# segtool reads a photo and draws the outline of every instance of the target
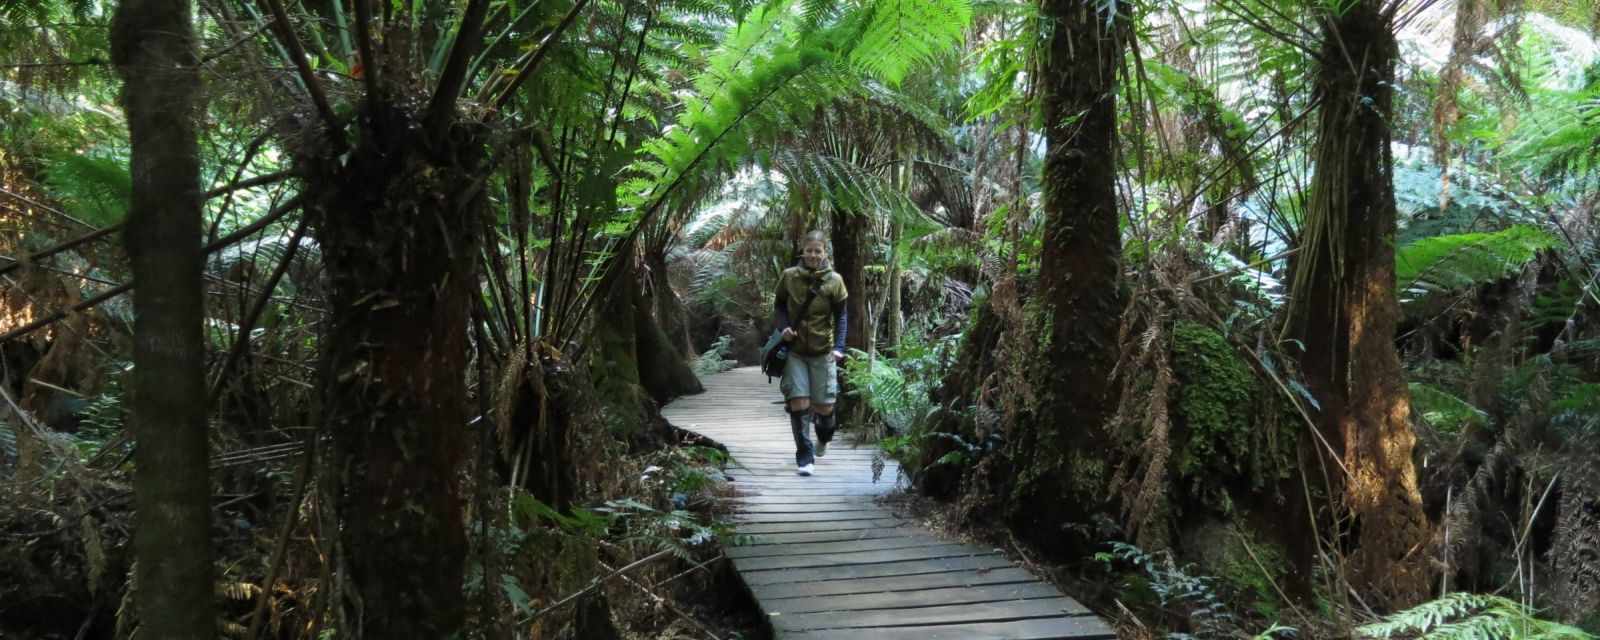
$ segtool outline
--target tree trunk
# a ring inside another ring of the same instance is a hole
[[[686,358],[694,358],[697,354],[694,348],[689,327],[690,323],[688,309],[671,286],[666,258],[663,252],[650,251],[646,256],[646,263],[650,273],[652,298],[655,315],[659,326],[672,346]]]
[[[865,271],[866,255],[863,247],[868,231],[868,220],[865,214],[835,209],[832,221],[832,266],[842,277],[847,293],[846,306],[848,314],[846,344],[847,349],[868,351],[870,338],[867,331],[870,320],[868,312]],[[834,413],[838,417],[835,424],[841,426],[860,424],[866,415],[860,401],[849,394],[850,378],[841,371]]]
[[[1041,349],[1028,365],[1028,385],[1034,397],[1030,420],[1013,425],[1009,451],[1017,468],[1008,476],[1020,484],[1010,492],[1009,514],[1017,530],[1045,548],[1062,550],[1062,524],[1084,520],[1109,494],[1104,485],[1109,474],[1103,455],[1111,446],[1104,427],[1115,407],[1110,376],[1118,355],[1117,333],[1124,302],[1120,287],[1120,239],[1115,190],[1116,75],[1125,44],[1126,17],[1118,14],[1110,28],[1093,3],[1076,0],[1046,0],[1041,8],[1051,31],[1041,82],[1047,147],[1044,171],[1044,233],[1039,278],[1029,315],[1029,327]]]
[[[847,291],[848,329],[846,347],[866,351],[869,338],[867,328],[870,321],[867,310],[867,292],[865,272],[867,257],[864,246],[868,232],[868,220],[864,213],[846,211],[836,211],[832,220],[833,268],[841,275]]]
[[[704,388],[691,368],[686,357],[657,323],[648,304],[638,304],[634,310],[637,361],[640,383],[657,403],[664,404],[677,397],[702,393]],[[664,295],[672,295],[669,289]],[[658,290],[657,297],[664,294]]]
[[[635,446],[643,445],[649,415],[649,397],[641,382],[639,352],[639,324],[636,318],[636,310],[639,304],[638,287],[631,256],[617,257],[630,263],[620,268],[608,292],[601,294],[607,296],[604,307],[595,316],[595,329],[587,348],[590,372],[593,377],[595,388],[608,415],[608,426],[614,436]]]
[[[346,631],[356,637],[452,637],[463,624],[465,603],[462,590],[466,544],[461,469],[472,431],[466,426],[472,413],[467,389],[469,312],[479,291],[477,271],[483,198],[475,186],[486,169],[479,132],[458,124],[446,142],[429,143],[399,109],[368,115],[368,127],[346,161],[324,155],[305,159],[307,211],[323,253],[328,282],[329,325],[322,341],[321,390],[326,426],[334,437],[342,542],[351,582],[358,597],[347,617],[358,627]]]
[[[111,34],[113,58],[125,82],[122,97],[130,132],[132,199],[125,240],[138,290],[134,296],[135,328],[133,355],[135,371],[131,386],[131,427],[137,443],[134,457],[136,598],[141,637],[185,640],[215,637],[210,530],[210,491],[206,425],[206,388],[204,378],[202,208],[196,123],[200,88],[190,2],[126,0],[118,6]]]
[[[1395,295],[1394,246],[1396,219],[1391,170],[1390,134],[1396,45],[1391,24],[1377,0],[1363,0],[1340,16],[1326,16],[1317,91],[1323,97],[1309,207],[1296,264],[1291,329],[1305,348],[1301,363],[1307,383],[1320,404],[1319,430],[1340,456],[1326,464],[1335,484],[1331,495],[1342,495],[1342,505],[1355,520],[1357,550],[1351,559],[1353,585],[1392,607],[1406,606],[1427,593],[1427,579],[1420,550],[1428,537],[1412,454],[1415,438],[1409,426],[1409,395],[1393,340],[1400,311]],[[1324,445],[1309,443],[1320,455],[1329,453]]]

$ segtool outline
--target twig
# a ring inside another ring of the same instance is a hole
[[[668,599],[656,593],[651,589],[627,576],[621,576],[624,581],[634,586],[646,594],[656,603],[663,606],[685,621],[694,626],[712,640],[721,640],[718,636],[700,622],[681,610]],[[598,564],[607,569],[612,568],[601,560]]]
[[[665,585],[693,572],[701,569],[711,563],[725,558],[725,554],[720,553],[712,558],[695,565],[671,577],[656,583],[652,586],[659,587]]]
[[[565,16],[560,24],[545,39],[535,51],[530,54],[516,76],[492,103],[491,108],[491,113],[498,113],[510,99],[514,96],[517,89],[529,78],[549,52],[552,47],[559,41],[567,28],[574,22],[576,17],[588,4],[590,0],[578,0]]]
[[[279,38],[287,48],[288,57],[297,70],[316,109],[329,128],[329,134],[336,134],[340,129],[339,121],[332,108],[325,92],[307,60],[307,55],[303,45],[295,34],[287,14],[280,0],[259,0],[273,16]]]
[[[34,264],[34,268],[44,271],[99,284],[111,286],[115,286],[119,283],[89,275],[76,273],[63,269]],[[0,255],[0,261],[9,262],[8,268],[12,268],[21,264],[24,260]]]
[[[207,191],[204,195],[205,200],[232,192],[275,183],[279,182],[292,176],[294,172],[287,170],[260,175],[242,180]]]
[[[32,263],[104,237],[121,229],[124,224],[120,222],[71,240],[66,241],[13,262],[0,268],[0,276],[21,267],[24,263]]]
[[[239,37],[233,42],[207,55],[200,60],[199,65],[204,66],[227,54],[243,44],[253,39],[272,26],[269,24],[262,24],[255,30],[246,35]]]
[[[133,289],[135,283],[129,282],[108,290],[63,310],[59,310],[26,325],[0,335],[0,343],[22,336],[61,320],[72,313],[89,309]],[[206,246],[203,251],[207,255],[241,240],[275,222],[300,205],[301,198],[297,195],[259,220]]]
[[[0,187],[0,194],[11,198],[33,207],[40,209],[46,212],[87,228],[94,229],[95,226],[52,207],[22,195]]]
[[[570,602],[591,592],[612,578],[671,554],[673,549],[668,548],[615,570],[606,576],[598,577],[592,580],[590,585],[581,590],[566,597],[546,608],[530,615],[518,622],[526,624]]]
[[[64,67],[87,66],[104,66],[112,63],[104,59],[92,58],[87,60],[79,61],[56,62],[48,63],[0,63],[0,68],[41,68]]]
[[[456,112],[455,104],[465,82],[468,65],[482,37],[482,30],[486,13],[490,4],[489,0],[469,0],[435,91],[424,117],[424,133],[432,138],[442,137]]]
[[[262,291],[240,324],[234,343],[212,386],[208,395],[208,406],[214,406],[220,397],[222,389],[231,371],[249,349],[250,335],[264,310],[272,299],[272,293],[294,259],[298,248],[307,229],[310,216],[302,216],[301,221],[293,233],[282,258],[263,286]]]
[[[1251,559],[1283,601],[1291,606],[1302,620],[1312,620],[1306,614],[1282,589],[1255,553],[1249,542],[1236,528],[1233,532]]]
[[[301,466],[298,471],[296,496],[291,504],[280,529],[278,539],[270,560],[268,570],[250,619],[250,623],[245,639],[254,640],[258,637],[264,612],[274,583],[277,579],[286,554],[288,544],[299,510],[299,506],[304,499],[312,473],[316,449],[316,434],[310,434]]]

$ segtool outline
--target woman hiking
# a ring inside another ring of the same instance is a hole
[[[846,290],[842,277],[829,267],[827,239],[820,231],[811,231],[803,237],[801,264],[785,270],[780,277],[775,298],[775,328],[790,347],[780,387],[785,397],[796,447],[797,473],[802,476],[812,476],[814,457],[823,457],[836,429],[833,411],[838,388],[836,364],[843,360],[847,329]],[[814,448],[808,433],[814,424],[817,440]]]

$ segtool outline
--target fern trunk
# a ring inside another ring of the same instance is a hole
[[[466,542],[461,471],[472,431],[466,427],[472,415],[467,388],[469,311],[479,290],[477,269],[484,200],[476,186],[487,168],[478,131],[462,124],[445,140],[425,140],[414,115],[386,105],[361,120],[366,127],[346,160],[319,147],[299,167],[306,180],[307,211],[323,254],[328,284],[329,324],[322,341],[321,398],[326,428],[333,434],[341,541],[350,582],[359,600],[347,614],[358,637],[452,637],[464,621],[463,579]]]
[[[651,298],[657,322],[669,343],[675,349],[685,358],[692,358],[697,355],[694,349],[689,327],[690,323],[688,309],[671,285],[665,252],[652,250],[646,253],[646,262],[650,272]]]
[[[1398,52],[1391,21],[1377,0],[1363,0],[1341,15],[1325,17],[1318,87],[1322,100],[1310,201],[1295,268],[1291,331],[1305,347],[1301,362],[1306,381],[1319,403],[1318,430],[1338,456],[1325,464],[1344,511],[1354,517],[1356,552],[1351,558],[1351,580],[1356,588],[1393,607],[1416,603],[1427,591],[1427,577],[1419,547],[1429,539],[1412,456],[1415,439],[1409,423],[1409,393],[1393,340],[1401,311],[1395,295],[1395,215],[1389,123],[1393,113],[1394,67]],[[1306,448],[1324,456],[1330,447],[1308,440]]]
[[[111,33],[113,58],[125,82],[121,100],[127,114],[131,151],[132,198],[125,238],[138,291],[134,297],[133,379],[131,389],[131,428],[137,443],[134,460],[136,595],[140,637],[182,640],[213,638],[216,634],[210,530],[211,509],[204,373],[202,211],[197,123],[201,89],[189,2],[125,0],[117,8]]]
[[[1040,80],[1047,146],[1044,170],[1044,234],[1038,283],[1028,307],[1028,330],[1037,337],[1038,350],[1026,370],[1030,417],[1014,424],[1007,451],[1015,468],[1005,476],[1010,484],[1008,514],[1018,531],[1045,548],[1064,553],[1062,526],[1070,522],[1085,522],[1090,513],[1105,508],[1107,463],[1102,456],[1111,448],[1104,426],[1115,410],[1110,375],[1117,358],[1117,332],[1124,299],[1120,289],[1121,253],[1115,186],[1117,69],[1125,49],[1124,16],[1116,16],[1110,26],[1093,3],[1076,0],[1046,0],[1040,8],[1051,33]]]

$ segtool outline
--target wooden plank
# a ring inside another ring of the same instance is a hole
[[[901,537],[925,532],[920,527],[901,526],[899,527],[884,527],[865,529],[835,530],[808,532],[772,533],[747,536],[738,548],[776,545],[856,541]]]
[[[742,571],[756,571],[776,569],[803,568],[880,564],[893,562],[983,555],[990,552],[971,545],[947,543],[929,546],[881,550],[768,556],[744,558],[734,558],[735,566]]]
[[[773,616],[770,619],[774,627],[786,631],[794,631],[981,622],[999,622],[1037,618],[1052,618],[1089,613],[1080,605],[1067,597],[902,609],[890,609],[850,612],[847,616],[830,612]]]
[[[747,514],[764,513],[809,513],[868,509],[875,510],[879,508],[868,496],[862,496],[853,500],[847,499],[817,500],[802,498],[791,498],[781,502],[775,502],[737,505],[739,512]]]
[[[997,569],[951,572],[812,582],[783,583],[752,587],[753,595],[765,605],[769,600],[780,601],[796,598],[813,598],[840,595],[847,595],[1016,583],[1035,581],[1034,577],[1025,569],[1018,567],[1007,567]]]
[[[949,544],[948,541],[929,535],[905,534],[897,537],[886,537],[861,540],[738,546],[725,549],[724,553],[731,558],[746,558],[793,555],[840,553],[922,547]]]
[[[778,513],[736,514],[733,520],[738,523],[818,522],[822,523],[855,520],[875,520],[892,518],[893,514],[886,510],[874,508],[864,508],[859,510],[845,510],[802,513]]]
[[[957,571],[1006,568],[1011,566],[1008,560],[997,554],[957,557],[875,564],[839,566],[799,569],[793,568],[742,572],[747,584],[753,586],[787,583],[847,580],[882,577],[942,573]]]
[[[751,366],[705,378],[705,394],[674,400],[662,413],[675,425],[726,445],[732,458],[722,471],[734,495],[723,497],[722,505],[732,510],[739,545],[726,551],[782,638],[938,640],[945,638],[1111,638],[1110,628],[1085,612],[1081,606],[989,549],[947,541],[900,517],[874,499],[905,487],[898,463],[886,459],[876,483],[871,470],[877,446],[845,433],[815,465],[816,474],[806,478],[795,474],[793,442],[777,387]]]
[[[769,494],[764,492],[760,494],[746,495],[725,498],[721,500],[731,508],[747,508],[762,505],[818,504],[840,502],[851,502],[870,505],[876,505],[877,496],[843,493],[836,493],[832,495],[810,492],[795,494]]]
[[[873,520],[857,520],[833,522],[778,522],[756,523],[736,523],[736,533],[757,535],[779,533],[829,531],[838,531],[858,529],[871,529],[897,527],[906,522],[895,518],[882,518]]]
[[[770,614],[780,613],[784,615],[827,612],[851,616],[855,611],[933,607],[961,604],[972,604],[1050,598],[1061,598],[1060,593],[1053,585],[1037,582],[1018,583],[977,586],[960,586],[949,588],[789,598],[781,599],[762,599],[761,606]]]
[[[1036,619],[1004,622],[971,623],[862,629],[840,629],[810,632],[786,632],[780,636],[785,640],[1113,640],[1117,637],[1114,631],[1103,622],[1091,616]]]

